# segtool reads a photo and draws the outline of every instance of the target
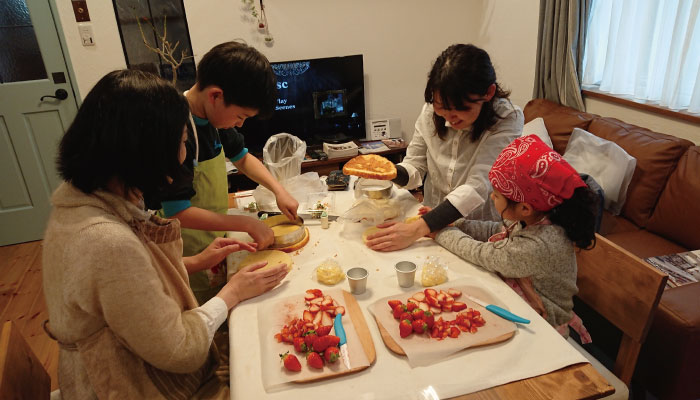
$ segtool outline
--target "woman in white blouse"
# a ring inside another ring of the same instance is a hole
[[[420,237],[439,230],[460,218],[495,220],[499,218],[487,200],[492,190],[487,178],[487,174],[497,156],[512,140],[521,135],[524,119],[522,111],[507,99],[510,93],[502,89],[496,79],[496,75],[489,56],[484,50],[469,44],[456,44],[449,47],[436,59],[430,72],[424,95],[426,102],[416,122],[414,134],[402,163],[397,164],[397,177],[393,180],[399,186],[411,189],[424,186],[424,206],[421,210],[422,218],[410,223],[390,223],[378,226],[386,229],[368,237],[367,245],[374,250],[383,251],[398,250],[409,246]]]

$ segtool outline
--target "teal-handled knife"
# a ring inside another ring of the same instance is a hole
[[[489,304],[479,299],[467,294],[465,294],[466,297],[478,304],[484,307],[489,311],[507,320],[523,324],[529,324],[530,320],[523,318],[512,313],[511,312],[493,304]]]
[[[347,369],[350,369],[350,364],[348,352],[347,347],[347,343],[346,334],[342,322],[343,314],[336,314],[334,322],[334,327],[335,335],[340,339],[339,343],[339,347],[341,358],[343,362]]]

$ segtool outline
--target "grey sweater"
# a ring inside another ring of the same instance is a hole
[[[500,273],[504,278],[519,278],[530,277],[536,292],[541,298],[547,313],[547,320],[551,325],[556,326],[567,323],[572,317],[573,297],[578,291],[576,284],[577,270],[574,246],[565,233],[564,229],[557,225],[534,225],[523,228],[518,223],[509,238],[496,242],[487,242],[490,236],[500,231],[503,225],[499,222],[479,221],[460,219],[455,222],[456,227],[444,229],[437,235],[436,240],[440,245],[464,259],[487,270]]]

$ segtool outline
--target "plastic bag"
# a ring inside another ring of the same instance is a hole
[[[327,192],[327,187],[324,181],[321,180],[317,172],[308,172],[280,182],[281,184],[289,193],[293,197],[301,204],[309,193]],[[252,192],[255,199],[258,209],[264,211],[279,211],[276,202],[276,196],[268,189],[260,185]]]
[[[345,275],[342,269],[338,263],[334,260],[330,259],[325,259],[314,271],[314,276],[316,280],[320,283],[327,285],[334,285],[338,283],[344,279]]]
[[[353,206],[340,217],[340,222],[361,222],[366,225],[376,225],[391,220],[402,219],[403,215],[403,210],[399,203],[396,199],[375,199],[361,198],[355,202]]]
[[[439,285],[447,281],[447,266],[436,256],[429,256],[425,264],[423,265],[421,277],[421,282],[424,287]]]
[[[306,153],[306,143],[297,137],[287,133],[280,133],[272,136],[268,139],[263,149],[263,162],[273,176],[280,182],[291,178],[300,175],[301,171],[301,165]]]

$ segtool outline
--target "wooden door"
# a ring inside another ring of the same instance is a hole
[[[50,210],[50,195],[60,182],[55,166],[58,143],[77,112],[77,105],[52,13],[48,0],[1,0],[0,8],[0,245],[5,245],[41,239]],[[47,95],[60,98],[43,97]]]

